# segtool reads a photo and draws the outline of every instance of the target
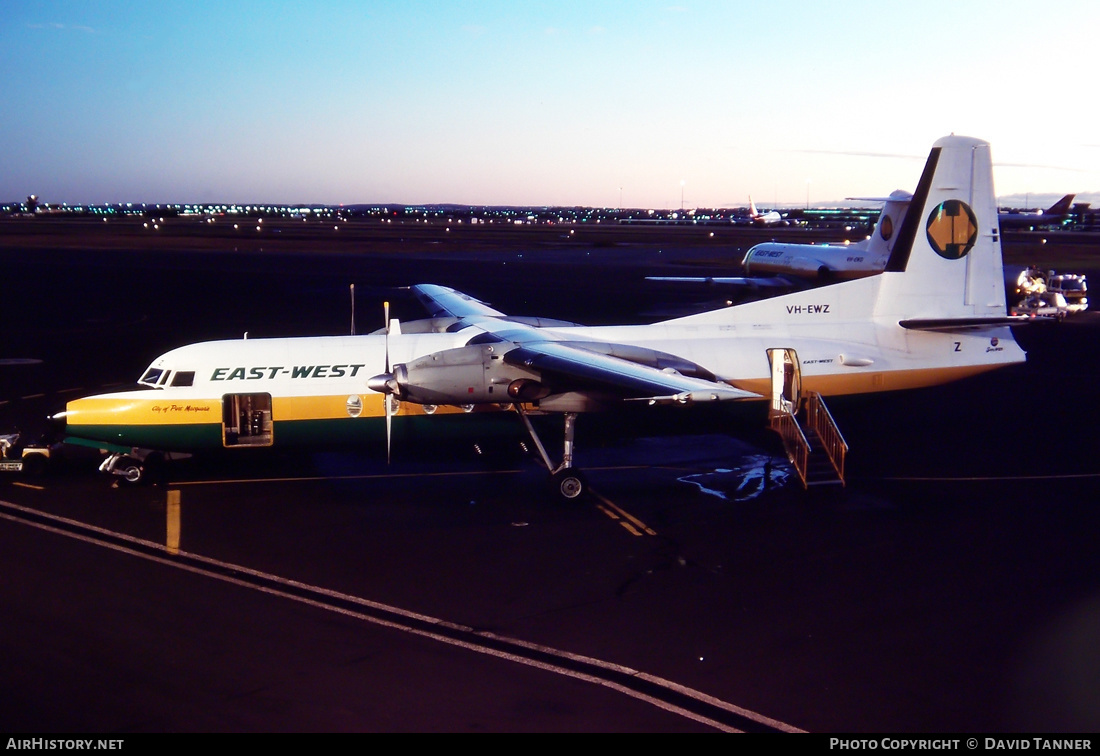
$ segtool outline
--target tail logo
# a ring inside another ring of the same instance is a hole
[[[889,241],[893,233],[893,222],[890,216],[884,214],[880,228],[880,234],[883,240]]]
[[[973,211],[968,205],[960,200],[947,200],[933,209],[928,218],[926,226],[927,237],[934,250],[942,257],[949,260],[960,259],[971,250],[977,239],[977,222]]]

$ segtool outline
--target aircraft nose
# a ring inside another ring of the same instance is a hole
[[[58,434],[64,434],[67,427],[67,411],[64,410],[47,416],[46,421],[51,431]]]

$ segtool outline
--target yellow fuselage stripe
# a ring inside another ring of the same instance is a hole
[[[67,406],[66,421],[69,426],[92,425],[124,425],[131,426],[220,424],[222,420],[222,398],[176,398],[161,392],[136,392],[132,395],[94,396],[70,401]],[[380,418],[385,416],[384,397],[380,394],[360,395],[361,410],[354,415],[349,408],[347,394],[326,396],[272,396],[272,420],[279,421],[345,419],[350,417]],[[464,408],[447,405],[432,408],[409,402],[400,402],[394,416],[415,416],[461,414],[465,412]],[[502,405],[480,405],[475,408],[478,412],[510,408]]]

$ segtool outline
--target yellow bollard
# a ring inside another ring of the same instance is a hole
[[[167,536],[166,547],[168,552],[172,554],[178,554],[179,550],[180,530],[180,491],[176,489],[167,491]]]

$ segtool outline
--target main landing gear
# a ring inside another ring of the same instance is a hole
[[[587,484],[581,472],[573,468],[572,461],[577,413],[564,413],[564,435],[562,463],[554,466],[522,405],[516,402],[515,408],[522,420],[544,464],[551,475],[552,485],[557,494],[566,500],[576,500],[586,492]]]

